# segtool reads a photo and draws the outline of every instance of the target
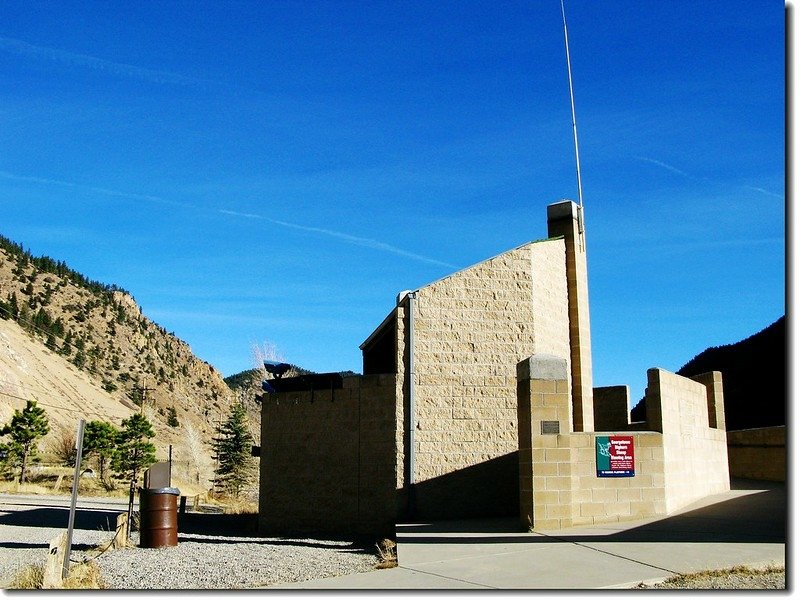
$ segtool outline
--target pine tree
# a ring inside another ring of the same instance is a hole
[[[147,467],[156,461],[155,454],[155,446],[148,441],[155,436],[152,426],[148,420],[140,414],[133,414],[132,416],[122,421],[122,430],[116,435],[116,447],[113,454],[111,466],[119,475],[125,478],[129,477],[134,484],[140,470]]]
[[[177,416],[177,412],[174,406],[172,406],[167,409],[167,425],[175,428],[180,426],[180,424]]]
[[[218,437],[213,439],[212,447],[214,451],[214,458],[218,463],[215,472],[214,484],[234,496],[239,496],[246,485],[250,483],[253,477],[254,467],[251,451],[253,440],[248,429],[246,410],[242,404],[238,403],[231,407],[231,412],[226,422],[221,426]]]
[[[149,441],[155,434],[149,421],[142,414],[133,414],[132,416],[122,421],[122,429],[117,436],[115,449],[111,464],[112,468],[122,477],[130,476],[129,502],[128,509],[128,519],[130,523],[138,474],[140,470],[146,468],[156,461],[155,454],[155,446]]]
[[[119,431],[111,424],[107,422],[99,420],[94,420],[87,423],[85,427],[84,434],[83,451],[88,458],[92,454],[96,456],[100,480],[105,482],[105,470],[108,460],[113,457],[119,435]]]
[[[49,432],[48,421],[43,408],[37,406],[36,400],[28,400],[23,411],[15,410],[10,423],[0,429],[0,435],[8,435],[12,439],[6,446],[6,450],[20,468],[19,482],[24,483],[26,469],[28,462],[37,456],[37,440]]]

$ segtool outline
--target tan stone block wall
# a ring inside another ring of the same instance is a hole
[[[536,355],[518,365],[518,389],[520,496],[520,518],[522,527],[537,530],[563,529],[570,526],[603,523],[660,515],[666,512],[664,470],[663,435],[655,432],[608,432],[603,435],[625,435],[634,437],[635,476],[622,478],[606,478],[597,476],[596,433],[542,434],[542,419],[558,419],[560,424],[569,423],[572,405],[568,384],[569,372],[566,361],[555,357]],[[619,390],[612,395],[615,402],[620,400]]]
[[[727,439],[730,476],[740,478],[785,482],[787,473],[786,460],[786,426],[776,426],[727,432]]]
[[[725,430],[709,427],[709,409],[708,388],[698,382],[661,369],[648,369],[648,385],[645,398],[648,420],[648,427],[663,432],[664,439],[665,476],[667,512],[672,512],[706,496],[726,491],[730,489],[726,435]]]
[[[563,240],[548,240],[525,245],[452,275],[419,290],[415,304],[416,428],[416,481],[422,482],[517,451],[516,363],[541,349],[548,351],[568,349],[568,316],[563,301],[566,290]]]
[[[287,532],[302,531],[364,533],[385,535],[393,531],[396,514],[396,379],[394,375],[344,378],[344,389],[319,391],[311,392],[290,392],[266,395],[262,407],[259,516],[259,529],[263,532]]]
[[[628,429],[630,425],[630,415],[628,410],[629,400],[629,386],[594,387],[593,394],[594,424],[596,432]]]
[[[566,257],[566,273],[569,284],[568,289],[569,320],[571,341],[570,352],[574,431],[595,431],[592,403],[593,399],[591,345],[586,238],[581,232],[581,217],[583,209],[568,200],[548,206],[548,233],[550,237],[563,236],[565,241]]]

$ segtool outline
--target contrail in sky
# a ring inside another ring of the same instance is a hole
[[[637,156],[633,158],[635,158],[642,161],[654,164],[673,172],[681,175],[685,177],[692,178],[692,176],[685,172],[675,167],[661,161],[646,157]]]
[[[167,71],[148,69],[129,64],[115,62],[85,54],[76,53],[60,49],[34,45],[22,40],[0,36],[0,49],[18,55],[26,57],[40,59],[82,67],[119,76],[157,83],[162,83],[184,85],[193,85],[201,83],[213,83],[209,81],[185,76]]]
[[[784,197],[783,195],[775,193],[759,187],[749,186],[745,186],[746,188],[766,195],[777,198],[783,199]]]
[[[689,174],[669,164],[647,157],[636,156],[635,158],[639,160],[657,165],[663,168],[691,179],[697,179]],[[751,190],[776,198],[784,199],[784,196],[767,190],[763,188],[751,186],[744,186],[744,188]],[[707,177],[702,179],[707,181]]]
[[[240,217],[264,220],[284,227],[323,235],[339,239],[351,244],[388,252],[393,254],[410,258],[420,261],[450,268],[457,268],[454,265],[421,255],[407,251],[397,247],[373,239],[355,236],[338,231],[315,227],[305,226],[288,222],[273,219],[260,215],[219,209],[219,213]]]
[[[285,227],[320,234],[339,239],[350,244],[374,249],[432,264],[453,268],[454,265],[411,252],[402,249],[373,239],[360,237],[333,230],[306,226],[272,219],[257,214],[218,209],[219,213],[243,218],[264,220]],[[16,175],[5,171],[0,171],[0,178],[11,180],[51,186],[69,187],[103,195],[133,200],[139,200],[185,208],[198,211],[203,208],[187,203],[173,201],[157,196],[125,192],[104,188],[83,185],[61,180]]]
[[[72,182],[62,180],[43,178],[28,176],[21,176],[4,171],[0,171],[0,178],[16,181],[31,183],[50,186],[68,187],[86,191],[103,195],[135,200],[140,200],[187,208],[194,208],[192,205],[170,200],[157,196],[125,192],[104,188],[79,184]]]

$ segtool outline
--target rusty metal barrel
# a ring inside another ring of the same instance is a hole
[[[140,547],[147,548],[155,548],[173,546],[177,546],[177,500],[180,493],[179,489],[170,487],[164,488],[140,488],[140,500],[139,504],[140,518]]]

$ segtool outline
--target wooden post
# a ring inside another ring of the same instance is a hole
[[[66,555],[67,539],[67,531],[63,532],[50,541],[48,554],[44,569],[42,589],[57,589],[61,588],[63,580],[62,575],[64,559]]]
[[[128,544],[130,531],[128,524],[128,517],[127,513],[118,514],[115,535],[113,543],[114,550],[126,547]]]

